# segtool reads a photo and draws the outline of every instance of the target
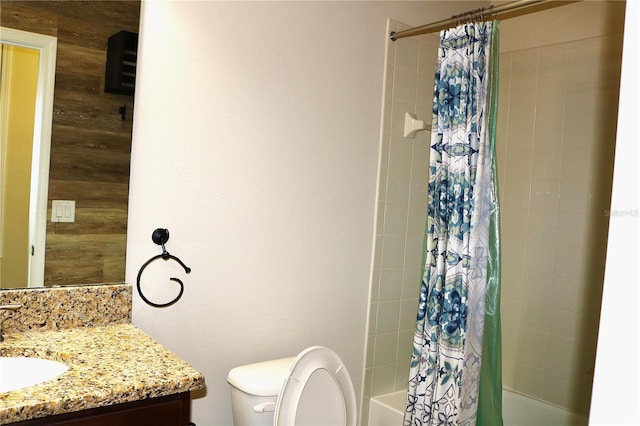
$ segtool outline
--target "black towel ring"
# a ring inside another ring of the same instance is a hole
[[[137,286],[138,292],[143,301],[152,306],[157,307],[166,307],[174,304],[181,298],[184,291],[184,283],[179,279],[172,276],[169,280],[177,282],[180,286],[179,294],[172,300],[166,303],[154,303],[145,297],[142,291],[140,282],[142,273],[147,266],[154,261],[161,258],[166,261],[170,259],[177,261],[183,268],[188,275],[191,271],[191,268],[187,267],[179,258],[168,253],[165,247],[165,243],[169,240],[169,229],[159,228],[152,233],[152,241],[156,244],[162,246],[162,253],[154,256],[144,263],[139,272],[137,278]]]

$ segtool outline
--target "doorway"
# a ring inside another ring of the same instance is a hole
[[[0,42],[3,46],[2,84],[3,92],[14,90],[10,84],[9,71],[16,66],[25,66],[32,71],[21,70],[15,74],[22,85],[27,80],[31,81],[28,95],[15,95],[15,102],[22,105],[19,110],[8,112],[13,97],[10,93],[1,105],[3,113],[0,119],[0,215],[2,234],[0,241],[0,275],[3,287],[42,286],[44,277],[47,201],[52,121],[57,38],[49,36],[2,27]],[[21,213],[20,220],[13,210],[15,205]],[[14,176],[20,176],[19,181],[14,181]],[[13,132],[20,129],[20,135]],[[26,244],[24,238],[25,231],[27,235]]]

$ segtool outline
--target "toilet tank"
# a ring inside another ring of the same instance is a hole
[[[290,357],[246,365],[233,368],[228,374],[227,380],[231,388],[231,396],[233,420],[235,426],[248,425],[266,425],[273,426],[274,414],[277,398],[286,379],[288,371],[295,357]]]

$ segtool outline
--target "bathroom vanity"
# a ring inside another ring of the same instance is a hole
[[[188,393],[184,393],[135,402],[119,404],[112,406],[92,409],[71,413],[34,419],[21,422],[12,423],[8,425],[17,426],[111,426],[115,425],[126,426],[155,425],[154,426],[189,425],[189,413],[190,397]]]
[[[0,393],[0,424],[29,425],[164,425],[187,426],[189,422],[191,391],[204,389],[204,377],[189,365],[129,322],[131,287],[126,285],[89,288],[78,288],[86,302],[89,293],[89,307],[78,314],[78,309],[69,309],[70,300],[65,300],[66,294],[53,295],[58,289],[40,290],[48,293],[23,295],[0,292],[0,304],[9,302],[23,304],[19,314],[4,321],[5,342],[0,343],[0,357],[31,357],[49,359],[64,363],[70,369],[53,379],[28,387]],[[45,316],[41,315],[33,302],[54,308]],[[121,301],[126,304],[129,298],[129,308],[117,306],[110,308],[106,306]],[[109,301],[102,300],[102,296],[94,294],[105,292]],[[93,300],[94,295],[101,301]]]

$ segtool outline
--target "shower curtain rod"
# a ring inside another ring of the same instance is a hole
[[[519,0],[496,6],[492,5],[488,7],[474,10],[454,16],[450,18],[402,31],[390,33],[390,39],[395,42],[397,39],[430,33],[450,28],[456,24],[472,20],[482,20],[488,17],[492,17],[499,18],[501,14],[505,14],[511,12],[523,11],[532,8],[536,6],[545,5],[544,9],[556,7],[576,2],[581,0],[564,1],[552,0]],[[532,10],[525,13],[532,13],[540,10]],[[509,16],[507,18],[515,16]]]

